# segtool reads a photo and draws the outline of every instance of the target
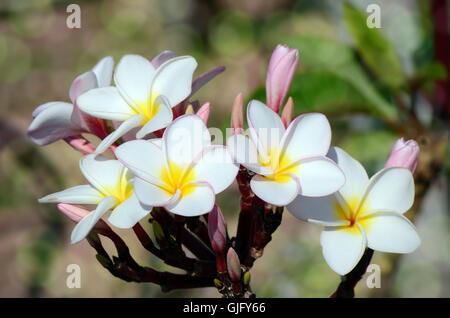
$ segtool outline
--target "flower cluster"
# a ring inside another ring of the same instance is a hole
[[[288,92],[299,58],[298,50],[280,44],[275,50],[270,61],[266,82],[267,104],[256,100],[250,101],[245,112],[241,93],[237,96],[231,111],[231,133],[225,145],[213,144],[207,126],[211,107],[209,102],[200,107],[198,102],[190,99],[198,89],[225,69],[220,66],[192,80],[198,62],[191,56],[176,56],[173,52],[165,51],[150,61],[140,55],[124,55],[115,68],[112,57],[105,57],[91,70],[77,77],[70,88],[69,95],[72,103],[52,102],[39,106],[33,113],[34,118],[27,133],[36,144],[43,145],[62,139],[85,155],[80,161],[80,170],[90,184],[76,186],[41,198],[38,202],[57,203],[60,210],[77,223],[72,233],[72,244],[83,240],[108,211],[108,222],[117,228],[131,228],[156,208],[184,217],[191,217],[208,214],[208,232],[212,249],[216,255],[218,272],[223,273],[227,268],[235,289],[240,290],[238,283],[241,279],[240,256],[230,244],[223,216],[215,201],[216,196],[231,185],[242,168],[247,172],[250,193],[266,204],[265,208],[284,207],[298,219],[324,226],[320,239],[325,260],[335,272],[345,276],[357,265],[367,247],[384,252],[408,253],[416,249],[420,240],[415,228],[403,215],[414,202],[414,182],[412,174],[417,164],[418,146],[414,141],[398,140],[384,168],[370,179],[362,165],[340,148],[331,147],[332,133],[328,119],[321,113],[309,113],[293,118],[294,102],[290,97],[279,114]],[[101,141],[95,148],[82,134],[96,135]],[[244,112],[249,128],[244,130]],[[96,205],[92,211],[82,205]]]

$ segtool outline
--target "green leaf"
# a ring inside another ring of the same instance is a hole
[[[344,3],[343,10],[343,14],[349,31],[355,41],[355,45],[357,50],[368,67],[382,83],[393,90],[399,89],[404,83],[405,79],[402,70],[401,64],[397,54],[393,46],[379,28],[369,28],[367,25],[367,15],[349,4]]]
[[[424,80],[432,80],[430,81],[439,80],[445,80],[447,77],[447,73],[445,68],[441,63],[434,61],[430,61],[417,69],[414,75],[414,78]]]

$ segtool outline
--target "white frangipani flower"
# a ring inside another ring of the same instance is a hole
[[[238,168],[233,162],[225,147],[220,145],[211,145],[211,137],[201,118],[196,115],[184,115],[173,121],[165,130],[162,139],[142,140],[136,140],[127,142],[118,147],[115,152],[118,159],[133,172],[136,177],[134,187],[136,195],[143,204],[153,206],[162,206],[170,212],[185,216],[195,216],[210,212],[214,206],[215,194],[222,192],[232,183],[237,174]]]
[[[252,190],[260,199],[277,206],[283,206],[288,204],[299,195],[308,196],[322,196],[330,194],[338,190],[345,182],[344,174],[336,164],[326,156],[330,146],[331,138],[331,130],[328,121],[324,115],[317,113],[305,114],[298,117],[285,129],[281,119],[274,111],[259,101],[252,100],[247,107],[247,117],[250,133],[250,138],[241,134],[237,134],[228,138],[227,145],[236,161],[255,173],[250,184]]]
[[[345,185],[336,193],[322,198],[313,198],[299,197],[286,207],[289,211],[302,220],[325,226],[320,239],[325,260],[334,271],[341,275],[349,273],[358,263],[367,247],[379,251],[393,253],[409,253],[415,250],[420,244],[420,239],[413,224],[402,215],[412,206],[414,199],[414,181],[411,171],[405,168],[395,167],[382,169],[369,180],[367,173],[361,164],[339,148],[333,147],[328,156],[334,160],[344,172],[346,179]]]
[[[150,133],[166,127],[173,120],[172,108],[189,96],[191,91],[193,73],[197,66],[195,59],[189,56],[184,56],[171,58],[155,68],[150,61],[140,55],[125,55],[118,64],[114,73],[115,86],[104,87],[90,90],[78,97],[77,102],[81,110],[95,117],[124,122],[117,129],[102,141],[96,149],[96,153],[101,153],[123,135],[134,128],[142,126],[136,133],[136,138],[142,138]]]
[[[115,226],[121,228],[129,228],[135,225],[140,219],[144,217],[152,210],[152,206],[145,206],[138,201],[133,191],[132,180],[132,176],[128,169],[117,160],[108,159],[100,155],[91,154],[81,158],[80,163],[80,167],[81,171],[90,184],[77,186],[58,192],[51,194],[38,200],[42,203],[59,203],[82,204],[97,204],[96,209],[83,218],[76,226],[73,231],[71,237],[72,243],[77,243],[86,237],[97,222],[107,211],[112,210],[108,220]]]

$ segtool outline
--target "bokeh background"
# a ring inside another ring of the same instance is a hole
[[[438,21],[448,41],[449,22],[441,17],[450,14],[448,4],[433,12],[433,4],[446,1],[403,0],[391,1],[347,1],[364,13],[368,3],[380,4],[382,29],[373,32],[366,28],[351,30],[353,16],[344,10],[343,0],[306,1],[298,0],[111,0],[105,1],[24,0],[1,0],[0,9],[0,297],[182,297],[219,296],[214,288],[163,293],[157,285],[126,283],[112,276],[96,262],[94,251],[86,241],[70,246],[70,232],[74,225],[53,206],[37,204],[38,197],[85,182],[77,167],[80,155],[61,141],[45,147],[37,147],[26,138],[26,130],[32,119],[31,112],[37,106],[48,101],[68,101],[68,91],[73,78],[91,68],[102,56],[112,55],[117,62],[124,53],[136,53],[151,58],[163,50],[172,50],[179,55],[193,55],[199,63],[197,74],[219,65],[225,65],[227,70],[202,89],[196,96],[200,101],[213,103],[209,126],[224,128],[229,124],[229,115],[234,97],[241,91],[248,100],[252,95],[265,100],[263,86],[271,52],[278,43],[286,43],[300,50],[299,66],[290,94],[294,99],[296,115],[308,111],[322,111],[328,115],[333,128],[333,143],[342,147],[363,163],[371,175],[382,167],[398,134],[385,120],[400,106],[407,114],[413,111],[421,125],[444,139],[444,146],[448,148],[448,83],[445,69],[450,58],[444,49],[437,52],[435,29]],[[448,149],[443,162],[428,185],[419,209],[414,216],[422,241],[421,247],[413,254],[397,258],[376,252],[372,263],[380,264],[383,274],[380,289],[368,289],[363,278],[355,293],[361,297],[450,297],[450,234]],[[326,264],[322,257],[319,241],[320,227],[303,223],[285,212],[282,224],[252,270],[252,288],[259,297],[328,297],[341,280]],[[235,233],[239,198],[238,190],[234,187],[217,197],[224,212],[231,236]],[[129,231],[121,231],[137,260],[162,270],[172,270],[146,253]],[[73,263],[81,265],[81,289],[66,288],[66,266]],[[68,29],[66,8],[72,2],[81,6],[81,29]]]

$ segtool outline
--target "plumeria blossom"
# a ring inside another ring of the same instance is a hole
[[[333,159],[345,173],[346,179],[345,185],[336,193],[322,198],[315,198],[299,197],[286,207],[290,212],[302,220],[325,226],[320,239],[324,257],[329,266],[340,275],[344,275],[350,272],[357,264],[361,258],[367,246],[374,250],[393,253],[409,253],[415,250],[420,244],[420,239],[413,224],[406,218],[402,214],[409,210],[414,200],[414,181],[411,171],[405,168],[397,167],[384,168],[369,179],[367,173],[361,164],[339,148],[335,147],[330,150],[329,157]]]
[[[417,165],[420,148],[415,140],[409,140],[405,142],[403,137],[396,141],[392,149],[392,151],[386,163],[385,167],[401,166],[410,169],[414,173]]]
[[[75,227],[72,233],[71,238],[72,243],[76,243],[84,239],[102,216],[111,209],[112,211],[108,220],[115,226],[121,228],[129,228],[135,225],[139,220],[147,215],[151,211],[152,207],[146,206],[140,203],[137,199],[134,193],[132,183],[132,173],[117,160],[108,159],[100,155],[91,154],[81,158],[80,163],[80,169],[83,174],[90,184],[72,187],[62,191],[51,194],[38,200],[42,203],[92,204],[97,205],[96,209],[82,218]],[[66,211],[69,205],[64,205]]]
[[[192,75],[197,66],[195,59],[189,56],[174,57],[166,60],[167,56],[160,58],[166,61],[156,67],[147,59],[138,55],[125,55],[118,64],[114,73],[114,81],[116,86],[103,87],[90,90],[78,97],[77,102],[81,110],[93,116],[109,120],[124,121],[121,125],[98,145],[96,152],[101,153],[123,135],[134,128],[141,127],[136,133],[136,138],[142,138],[153,132],[166,127],[173,119],[172,108],[188,97],[191,93],[192,81]]]
[[[250,183],[252,191],[261,199],[276,206],[283,206],[288,204],[299,195],[308,196],[321,196],[328,195],[338,190],[345,182],[344,174],[338,166],[326,156],[330,146],[331,138],[331,130],[328,121],[324,115],[317,113],[305,114],[298,117],[285,129],[284,125],[280,117],[271,109],[259,101],[252,100],[247,107],[247,117],[250,133],[250,138],[242,134],[236,134],[227,139],[227,147],[236,161],[255,173]]]
[[[238,168],[233,162],[225,147],[220,145],[212,145],[210,135],[205,125],[200,117],[196,115],[184,115],[174,120],[165,130],[162,139],[140,140],[129,141],[119,146],[115,152],[118,159],[133,172],[136,177],[134,187],[137,198],[145,205],[154,206],[162,206],[169,211],[184,216],[195,216],[210,212],[214,206],[215,194],[222,192],[232,183],[237,174]]]
[[[76,101],[79,95],[91,89],[110,85],[112,77],[114,62],[112,57],[105,57],[98,62],[91,70],[78,76],[73,82],[70,88],[69,93],[71,103],[56,101],[43,104],[37,107],[32,114],[34,119],[28,129],[27,134],[32,141],[39,145],[46,145],[54,142],[58,140],[78,135],[82,133],[90,133],[95,135],[102,139],[109,134],[107,124],[105,120],[90,116],[80,111]]]

